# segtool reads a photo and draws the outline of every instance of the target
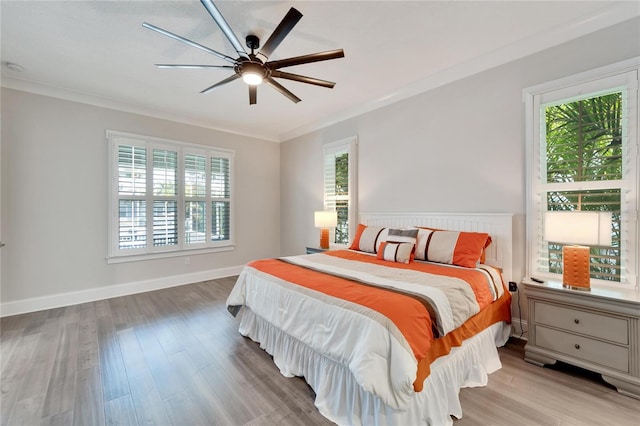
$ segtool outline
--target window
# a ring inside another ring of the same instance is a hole
[[[612,213],[612,246],[590,246],[591,280],[596,283],[636,285],[638,273],[638,135],[637,131],[638,119],[637,64],[631,67],[627,63],[624,70],[600,70],[530,89],[525,89],[527,108],[527,132],[528,182],[529,190],[527,215],[529,274],[562,282],[562,245],[543,241],[544,211],[600,211]]]
[[[202,249],[209,251],[215,249],[232,248],[232,168],[233,152],[155,138],[107,130],[110,153],[110,207],[109,258],[124,258],[143,255],[154,257],[163,254],[180,252],[185,250]]]
[[[332,232],[331,241],[336,244],[347,245],[355,229],[353,224],[357,223],[356,213],[353,202],[356,198],[356,147],[357,141],[355,137],[324,145],[324,210],[337,211],[337,226]]]

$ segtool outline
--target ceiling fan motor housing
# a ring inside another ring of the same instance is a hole
[[[250,34],[245,37],[247,47],[251,49],[252,51],[258,49],[260,45],[259,40],[259,38],[255,35]]]
[[[264,79],[270,76],[271,70],[263,64],[260,60],[252,56],[252,59],[245,59],[241,58],[238,62],[234,68],[235,72],[241,76],[247,73],[251,73],[259,75]]]

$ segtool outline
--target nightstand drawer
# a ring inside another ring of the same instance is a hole
[[[562,353],[574,358],[578,358],[605,366],[624,372],[629,372],[629,356],[628,349],[623,347],[552,329],[536,325],[536,345],[558,352]]]
[[[627,345],[629,341],[628,330],[628,321],[625,319],[608,316],[576,309],[572,309],[536,301],[535,304],[535,322],[557,328],[622,344]]]

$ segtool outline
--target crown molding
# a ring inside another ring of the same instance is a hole
[[[345,110],[322,120],[315,121],[280,134],[278,139],[282,142],[287,141],[340,122],[395,103],[487,70],[531,55],[572,40],[640,16],[640,8],[638,3],[633,1],[621,1],[602,8],[598,14],[592,15],[558,27],[553,30],[522,39],[471,60],[434,73],[393,93],[359,106]]]
[[[169,112],[119,101],[85,93],[65,88],[62,88],[35,82],[3,76],[0,82],[0,86],[29,93],[105,108],[123,112],[141,115],[173,122],[200,127],[246,137],[249,137],[272,142],[281,142],[276,135],[271,135],[259,134],[248,132],[240,132],[236,130],[213,125],[208,122],[193,119],[187,116],[181,116]]]
[[[3,76],[0,82],[0,86],[31,93],[160,119],[272,142],[284,142],[349,119],[407,99],[450,83],[533,54],[594,32],[640,16],[640,8],[636,1],[616,1],[600,10],[600,13],[588,16],[558,27],[552,30],[517,41],[471,60],[437,72],[380,98],[289,130],[278,134],[244,132],[169,112],[63,88],[51,86],[20,79]]]

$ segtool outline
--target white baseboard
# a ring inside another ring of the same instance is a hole
[[[512,317],[512,331],[511,336],[514,337],[519,338],[523,340],[527,340],[528,323],[527,320],[520,320],[520,318]]]
[[[34,298],[26,299],[0,304],[0,317],[9,316],[72,305],[140,293],[226,277],[240,274],[243,265],[232,267],[203,271],[195,273],[171,276],[155,279],[95,288],[74,292],[70,292]],[[528,327],[527,321],[512,317],[512,331],[511,336],[521,338],[525,340]]]
[[[99,287],[80,291],[63,293],[3,303],[0,306],[0,317],[9,316],[89,302],[156,290],[235,275],[239,275],[243,266],[237,266],[186,274],[164,277],[156,279]]]

